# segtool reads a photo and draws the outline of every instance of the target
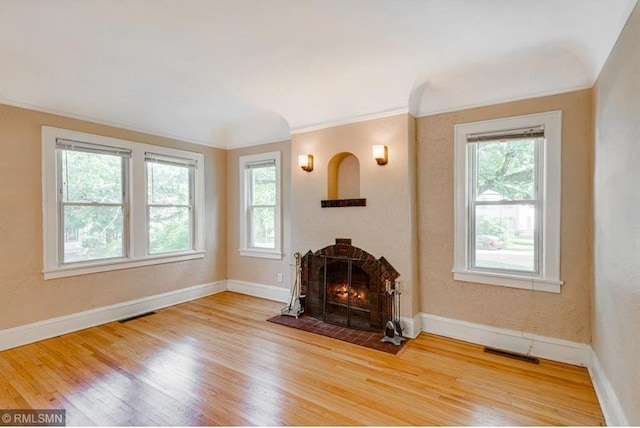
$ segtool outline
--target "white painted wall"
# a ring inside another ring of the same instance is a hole
[[[316,250],[335,243],[335,238],[351,238],[353,245],[363,249],[376,257],[384,256],[401,275],[403,293],[402,315],[411,317],[419,312],[419,302],[417,276],[415,266],[415,232],[413,210],[414,185],[412,175],[415,171],[412,164],[415,160],[412,130],[414,119],[406,113],[392,116],[296,134],[292,138],[292,160],[301,154],[312,154],[314,158],[314,171],[305,172],[293,164],[291,176],[292,204],[291,212],[292,250],[304,253],[310,250]],[[358,158],[360,165],[360,197],[367,200],[367,207],[321,208],[321,200],[327,199],[327,166],[334,154],[349,151]],[[387,165],[379,166],[372,157],[372,147],[375,143],[388,145],[389,160]]]
[[[607,422],[625,425],[640,425],[640,273],[640,194],[637,187],[640,182],[640,85],[640,8],[636,6],[605,66],[594,89],[594,128],[595,150],[594,181],[594,291],[592,320],[593,330],[592,344],[595,354],[615,396],[608,397],[619,409],[616,420]]]

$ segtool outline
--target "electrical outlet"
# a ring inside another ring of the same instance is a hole
[[[277,273],[277,281],[278,283],[282,283],[283,281],[283,274],[281,273]]]

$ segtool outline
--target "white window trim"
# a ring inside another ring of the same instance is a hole
[[[134,142],[58,128],[42,126],[42,179],[43,201],[43,255],[44,261],[43,272],[45,280],[108,271],[203,258],[205,253],[204,238],[204,154]],[[59,138],[80,141],[88,143],[122,148],[131,150],[128,171],[129,178],[128,189],[130,197],[129,214],[125,221],[129,231],[126,244],[129,253],[123,258],[63,264],[59,264],[59,236],[58,232],[59,216],[57,194],[58,184],[56,162],[56,140]],[[145,152],[151,152],[173,157],[185,158],[196,161],[198,165],[195,171],[195,183],[194,242],[191,250],[155,255],[147,255],[146,188]]]
[[[454,236],[454,263],[453,272],[454,280],[541,291],[560,293],[563,282],[559,279],[560,265],[561,159],[561,133],[562,111],[550,112],[461,124],[454,126],[455,150],[455,173]],[[467,138],[468,134],[484,133],[538,126],[545,126],[545,138],[542,164],[540,168],[543,178],[542,249],[541,272],[537,275],[496,273],[469,269],[467,230],[468,226],[467,151]]]
[[[262,153],[243,156],[239,156],[239,212],[240,234],[239,253],[242,256],[282,260],[282,239],[281,214],[282,210],[281,199],[281,160],[280,151]],[[248,202],[248,196],[245,170],[247,164],[269,160],[275,160],[276,172],[276,198],[275,221],[275,249],[252,248],[248,246],[248,220],[247,216]]]

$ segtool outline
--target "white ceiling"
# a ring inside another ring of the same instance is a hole
[[[637,0],[101,0],[0,0],[0,101],[218,147],[230,148],[289,139],[291,132],[325,124],[343,122],[377,114],[407,110],[421,115],[590,87],[594,82]]]

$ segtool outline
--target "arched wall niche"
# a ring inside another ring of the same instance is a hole
[[[360,198],[360,163],[357,157],[351,153],[347,152],[342,152],[333,156],[329,162],[327,170],[327,200],[352,199]]]

